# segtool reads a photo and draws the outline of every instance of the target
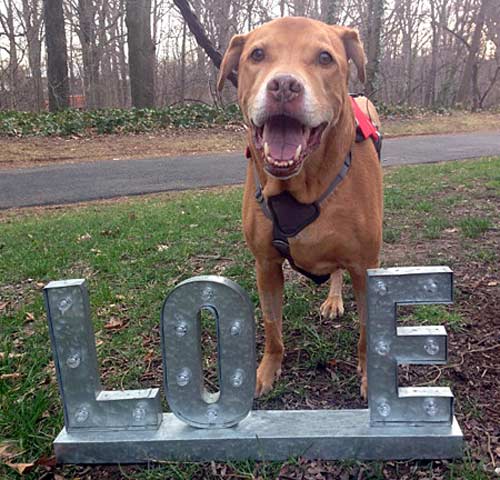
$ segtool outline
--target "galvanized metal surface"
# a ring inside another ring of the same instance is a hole
[[[235,427],[222,429],[199,429],[188,426],[171,414],[165,414],[160,429],[154,432],[130,432],[125,436],[118,432],[95,433],[87,432],[68,433],[63,430],[54,443],[58,461],[65,463],[138,463],[159,460],[187,460],[191,461],[256,459],[261,460],[284,460],[299,456],[320,459],[353,459],[372,460],[421,458],[426,459],[451,458],[461,455],[462,434],[456,420],[452,425],[432,424],[420,427],[395,426],[388,428],[371,427],[368,410],[326,410],[300,411],[254,411]]]
[[[159,388],[123,391],[102,391],[98,369],[94,334],[90,317],[89,300],[85,280],[77,279],[64,281],[50,282],[44,289],[44,293],[52,347],[58,381],[63,404],[65,425],[68,431],[84,429],[102,430],[113,429],[157,429],[162,421],[162,413]]]
[[[295,456],[330,459],[351,458],[366,459],[449,458],[461,456],[462,434],[452,412],[453,397],[448,387],[398,387],[397,369],[398,363],[443,364],[447,359],[446,333],[443,327],[396,327],[396,308],[398,304],[431,303],[449,303],[452,299],[452,272],[444,266],[368,271],[368,383],[369,410],[263,411],[250,411],[255,387],[255,329],[251,304],[245,292],[233,282],[216,276],[196,277],[180,284],[166,299],[162,313],[161,328],[166,393],[173,414],[161,414],[158,389],[117,392],[101,391],[86,288],[83,280],[52,282],[44,289],[56,367],[65,413],[65,427],[54,443],[58,461],[65,463],[132,463],[162,460],[286,459]],[[217,321],[220,394],[209,394],[204,390],[200,341],[201,330],[199,313],[202,308],[210,310]]]
[[[372,424],[390,425],[394,423],[421,424],[440,422],[451,424],[453,417],[453,395],[448,387],[398,388],[398,364],[441,364],[447,362],[447,336],[444,327],[397,327],[397,305],[452,303],[453,296],[452,271],[447,267],[409,267],[407,268],[376,269],[367,271],[368,345],[367,351],[368,379],[368,398]]]
[[[252,406],[256,382],[255,363],[255,325],[253,315],[253,307],[245,291],[231,280],[215,276],[198,276],[185,281],[178,285],[167,298],[162,309],[161,331],[165,386],[169,406],[175,415],[190,425],[202,428],[217,428],[235,425],[248,414]],[[211,311],[216,321],[217,330],[219,385],[221,391],[217,394],[209,394],[204,387],[202,364],[200,312],[203,308]]]

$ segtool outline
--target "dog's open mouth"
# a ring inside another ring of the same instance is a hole
[[[263,152],[264,166],[267,172],[273,176],[283,179],[289,178],[299,172],[306,157],[319,146],[322,134],[327,126],[325,122],[314,128],[308,127],[295,118],[285,115],[275,115],[269,117],[261,128],[254,126],[254,140],[256,148]]]

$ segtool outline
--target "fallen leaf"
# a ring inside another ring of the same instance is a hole
[[[56,457],[54,456],[46,457],[48,456],[42,456],[36,461],[36,465],[38,466],[42,466],[51,468],[56,466],[57,462],[56,461]]]
[[[124,322],[122,319],[114,317],[112,317],[104,326],[104,328],[109,330],[112,329],[119,329],[123,327],[124,326]]]
[[[2,442],[0,445],[0,459],[5,458],[11,458],[19,454],[14,449],[14,444],[11,442]]]
[[[20,474],[22,475],[23,473],[31,468],[36,464],[32,463],[14,463],[6,462],[5,464],[11,468],[15,470]]]
[[[149,350],[144,357],[144,362],[151,362],[155,357],[155,351],[153,350]]]
[[[85,241],[92,239],[92,236],[88,233],[86,233],[82,235],[77,239],[78,242]]]
[[[15,373],[4,374],[0,375],[0,380],[13,379],[20,378],[21,376],[21,374],[17,372]]]
[[[25,321],[34,321],[35,319],[35,317],[33,313],[29,312],[26,315]]]
[[[160,252],[162,252],[170,248],[169,247],[169,246],[165,244],[161,244],[157,246],[157,250]]]
[[[487,283],[487,286],[496,286],[500,283],[497,281],[491,281]]]
[[[0,303],[0,311],[3,311],[8,306],[9,302],[4,302]]]
[[[21,353],[9,353],[8,356],[9,359],[21,358],[24,355]],[[8,357],[7,356],[5,352],[0,352],[0,359],[4,359]]]

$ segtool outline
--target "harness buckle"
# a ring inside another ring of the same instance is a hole
[[[272,245],[276,248],[282,257],[289,259],[291,258],[290,255],[290,248],[289,244],[287,240],[283,240],[278,238],[274,238],[272,241]]]

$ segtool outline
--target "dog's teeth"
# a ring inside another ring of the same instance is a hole
[[[289,160],[291,161],[288,161],[288,166],[289,166],[293,165],[294,161],[293,160]]]
[[[264,150],[266,157],[270,157],[269,156],[270,151],[269,146],[267,142],[265,142],[264,145]]]
[[[299,159],[302,149],[302,145],[299,145],[296,150],[294,158],[297,161]]]

